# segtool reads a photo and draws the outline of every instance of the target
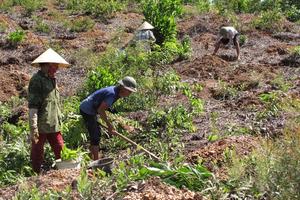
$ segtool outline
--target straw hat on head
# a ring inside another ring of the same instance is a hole
[[[154,28],[151,24],[146,21],[137,29],[139,30],[143,30],[154,29]]]
[[[54,63],[58,64],[58,67],[68,67],[70,64],[63,58],[57,53],[52,49],[50,47],[48,50],[43,53],[32,62],[32,66],[34,66],[38,67],[40,63]]]
[[[120,80],[117,82],[124,87],[126,89],[132,92],[137,92],[137,84],[134,78],[129,76],[124,77],[122,80]]]

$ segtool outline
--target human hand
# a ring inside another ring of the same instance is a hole
[[[30,131],[30,139],[32,142],[32,143],[36,144],[39,140],[38,128],[36,127],[32,127]]]

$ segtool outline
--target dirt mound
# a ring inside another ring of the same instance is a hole
[[[0,94],[0,101],[4,102],[8,100],[13,96],[26,96],[26,90],[25,86],[27,85],[29,80],[29,76],[17,70],[11,70],[6,68],[0,68],[0,89],[1,87]]]
[[[198,193],[193,192],[185,189],[178,189],[173,186],[171,186],[161,182],[161,180],[157,177],[151,177],[146,183],[141,186],[136,188],[136,191],[128,192],[123,199],[124,200],[133,200],[131,199],[140,200],[203,200],[204,198]]]
[[[289,51],[287,50],[291,47],[287,45],[270,45],[266,50],[267,53],[272,54],[276,53],[280,55],[283,55],[288,54]]]
[[[291,40],[295,40],[300,39],[300,34],[296,33],[284,32],[279,32],[281,33],[277,33],[273,35],[273,37],[281,40],[287,41]]]
[[[201,58],[197,58],[192,61],[185,66],[180,69],[179,68],[179,73],[186,76],[203,79],[215,79],[224,78],[224,75],[226,71],[225,69],[229,66],[228,62],[227,62],[220,58],[216,56],[209,55],[205,55],[205,56]]]
[[[238,155],[248,155],[257,144],[258,140],[258,139],[252,136],[233,136],[233,137],[221,139],[217,141],[207,145],[200,149],[198,149],[193,152],[192,152],[187,156],[189,160],[193,163],[199,162],[197,161],[201,159],[202,159],[204,164],[209,170],[214,171],[214,165],[216,164],[220,167],[222,167],[226,161],[227,157],[227,156],[231,156],[231,151],[236,151],[234,152]],[[218,174],[221,172],[214,172]]]
[[[80,170],[76,169],[65,169],[63,170],[55,170],[49,171],[45,174],[28,178],[24,183],[24,185],[21,183],[17,185],[4,188],[0,188],[0,196],[4,199],[11,199],[15,196],[17,192],[21,191],[24,189],[29,189],[35,186],[38,188],[39,192],[43,193],[47,193],[50,190],[60,192],[58,191],[62,191],[68,186],[72,186],[74,185],[74,181],[80,174]],[[26,188],[23,188],[25,184]]]
[[[289,57],[285,58],[282,60],[282,64],[285,65],[293,67],[300,67],[300,55],[294,54],[290,55]]]

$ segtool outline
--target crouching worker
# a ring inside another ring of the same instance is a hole
[[[238,61],[240,58],[240,48],[239,44],[238,37],[239,34],[237,30],[233,27],[227,26],[229,27],[222,27],[219,32],[219,38],[216,43],[215,46],[215,48],[213,54],[214,56],[218,51],[219,49],[221,44],[225,45],[234,43],[232,44],[234,45],[236,49],[236,53],[237,59]]]
[[[136,89],[137,85],[135,79],[131,77],[127,76],[118,82],[119,84],[115,86],[111,86],[100,89],[94,92],[81,102],[80,107],[80,112],[83,117],[86,126],[89,134],[90,142],[90,155],[91,159],[95,160],[99,160],[99,145],[101,133],[100,127],[98,123],[97,114],[99,114],[101,119],[105,122],[108,128],[108,132],[112,135],[117,134],[109,119],[107,118],[106,111],[120,98],[128,97],[132,92],[136,92],[138,90]]]
[[[29,120],[30,128],[30,137],[32,145],[31,150],[31,160],[33,169],[36,173],[40,173],[44,155],[44,145],[47,140],[50,144],[56,159],[59,159],[62,148],[64,144],[61,132],[60,99],[56,83],[55,74],[59,67],[66,67],[70,65],[61,56],[51,49],[50,48],[32,62],[32,66],[40,67],[40,70],[32,76],[29,83],[28,92]]]

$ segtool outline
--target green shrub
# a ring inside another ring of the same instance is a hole
[[[285,11],[285,15],[289,21],[296,22],[300,20],[300,8],[298,8],[295,6],[291,6],[290,8]]]
[[[236,191],[234,192],[240,191],[240,196],[243,194],[248,194],[248,196],[257,197],[262,197],[264,193],[270,199],[298,199],[300,193],[298,189],[299,183],[300,171],[298,167],[298,161],[300,158],[299,146],[300,147],[300,130],[298,125],[294,124],[293,127],[286,130],[284,136],[273,140],[262,141],[251,155],[243,159],[238,158],[233,162],[232,169],[229,170],[229,178],[231,185],[230,192]],[[240,190],[246,186],[247,186],[247,190]]]
[[[81,153],[80,154],[81,150],[81,149],[72,150],[66,147],[66,145],[64,145],[61,152],[61,160],[66,161],[76,160],[80,157]]]
[[[8,36],[7,39],[10,44],[14,46],[15,46],[22,42],[25,38],[25,32],[22,30],[16,30],[15,32],[11,32]]]
[[[20,5],[25,8],[25,13],[28,17],[29,16],[35,11],[39,9],[43,6],[43,0],[20,0],[18,1],[19,0],[15,1],[19,3],[17,4]]]
[[[29,176],[34,174],[33,173],[30,166],[30,155],[29,146],[27,142],[27,137],[23,136],[18,133],[13,133],[11,134],[18,135],[18,137],[12,141],[6,142],[1,142],[0,145],[1,150],[0,155],[0,186],[2,186],[10,184],[14,184],[20,179],[25,176]],[[9,130],[14,132],[14,129]],[[28,135],[28,132],[25,134]]]
[[[205,13],[210,11],[211,9],[211,4],[209,0],[198,0],[196,3],[197,10],[201,13]]]
[[[265,108],[260,112],[258,114],[258,119],[262,120],[261,119],[274,117],[278,116],[282,106],[282,99],[279,93],[277,92],[273,92],[269,93],[264,93],[259,95],[259,99],[265,104]]]
[[[76,0],[72,0],[68,1],[64,1],[60,3],[66,5],[67,9],[71,10],[73,12],[80,12],[92,15],[96,17],[111,17],[115,12],[120,11],[125,8],[127,4],[126,0]]]
[[[220,14],[232,13],[244,13],[249,11],[249,5],[251,5],[249,0],[213,0],[214,7],[218,10]]]
[[[290,52],[291,52],[291,54],[300,56],[300,46],[296,46],[292,48]]]
[[[239,38],[239,42],[240,46],[244,45],[247,41],[247,39],[248,39],[246,35],[240,35]]]
[[[25,12],[24,14],[28,16],[29,16],[35,11],[39,9],[43,6],[44,1],[42,0],[3,0],[0,5],[0,10],[8,11],[9,10],[14,6],[22,6],[24,8]]]
[[[168,165],[162,164],[154,164],[153,162],[152,166],[148,167],[144,167],[139,170],[139,172],[140,176],[144,178],[146,177],[153,176],[157,176],[161,177],[163,181],[178,188],[187,188],[194,191],[201,191],[204,187],[206,184],[206,182],[212,175],[206,168],[200,165],[198,165],[192,166],[187,164],[183,164],[180,166],[176,167],[172,167]]]
[[[281,11],[279,10],[270,10],[266,11],[263,11],[258,18],[253,21],[253,25],[257,28],[263,30],[272,32],[281,31],[283,30],[283,23],[284,17]]]
[[[87,17],[81,17],[77,19],[76,19],[72,22],[71,23],[70,27],[70,31],[75,32],[85,32],[93,28],[95,23],[91,18]]]
[[[175,38],[177,34],[175,18],[178,16],[182,14],[182,5],[180,0],[170,0],[160,1],[154,0],[144,1],[143,12],[143,13],[147,21],[155,27],[154,32],[157,40],[156,42],[161,45],[164,41],[168,40],[172,40]]]
[[[41,18],[35,17],[32,18],[34,19],[36,24],[35,23],[34,30],[37,32],[45,33],[49,33],[50,32],[50,28],[48,24],[44,22]]]

